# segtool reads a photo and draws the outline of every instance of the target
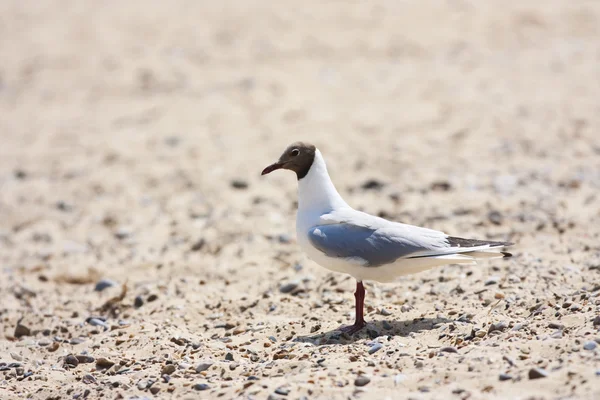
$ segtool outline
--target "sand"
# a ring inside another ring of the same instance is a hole
[[[0,1],[0,318],[0,398],[63,399],[75,398],[422,399],[600,399],[600,230],[600,3],[593,1],[455,1],[293,2],[25,1]],[[515,241],[512,259],[484,262],[475,267],[445,266],[387,284],[366,283],[368,329],[351,338],[335,330],[353,321],[353,279],[329,272],[308,261],[295,243],[296,182],[292,173],[277,172],[262,178],[259,172],[295,139],[313,142],[322,150],[339,193],[356,209],[466,237]]]

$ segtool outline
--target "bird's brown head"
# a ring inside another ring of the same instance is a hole
[[[311,144],[300,142],[296,142],[287,147],[286,149],[280,157],[278,161],[268,166],[263,170],[261,175],[265,175],[277,169],[286,169],[294,171],[296,173],[299,180],[305,177],[308,173],[314,161],[316,151],[316,147]]]

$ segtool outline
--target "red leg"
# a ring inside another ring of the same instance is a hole
[[[355,298],[355,311],[356,313],[355,322],[353,325],[342,328],[342,332],[349,334],[353,334],[357,332],[367,325],[364,319],[364,308],[365,290],[362,281],[357,281],[356,290],[354,294]]]

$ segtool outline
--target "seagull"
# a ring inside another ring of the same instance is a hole
[[[356,279],[355,304],[355,321],[353,325],[342,327],[341,331],[351,335],[365,327],[364,310],[365,289],[362,281],[390,282],[401,276],[420,272],[438,266],[450,264],[475,264],[477,259],[511,257],[510,253],[502,252],[503,248],[514,244],[509,242],[469,239],[451,236],[440,231],[394,222],[353,209],[342,198],[336,189],[328,173],[325,161],[320,151],[312,143],[296,142],[287,147],[278,160],[264,169],[261,176],[280,169],[290,170],[296,173],[298,181],[298,208],[296,224],[297,242],[310,259],[328,270],[347,274]]]

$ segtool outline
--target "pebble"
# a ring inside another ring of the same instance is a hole
[[[96,360],[96,367],[102,369],[107,369],[113,366],[115,363],[103,357],[101,357]]]
[[[150,392],[154,395],[155,395],[159,392],[161,388],[159,386],[155,385],[150,388]]]
[[[161,375],[170,375],[174,372],[176,371],[176,366],[172,364],[166,364],[161,370]]]
[[[231,182],[231,187],[235,188],[236,189],[247,189],[249,185],[246,181],[239,179],[233,179]]]
[[[278,237],[279,242],[282,244],[289,244],[292,240],[291,236],[287,234],[280,234]]]
[[[556,339],[561,339],[563,336],[563,331],[561,330],[557,330],[551,334],[551,338]]]
[[[64,360],[64,364],[71,367],[76,367],[79,365],[79,361],[74,355],[70,354],[71,355],[67,355]]]
[[[545,370],[541,368],[533,368],[529,370],[528,375],[529,379],[531,380],[536,379],[545,378],[549,376],[549,373]]]
[[[225,357],[225,360],[228,361],[234,361],[234,358],[232,353],[227,353]]]
[[[214,363],[211,361],[205,361],[200,363],[199,363],[195,370],[196,370],[197,373],[200,373],[209,369]]]
[[[397,385],[401,384],[403,382],[407,379],[406,375],[402,374],[396,374],[394,377],[394,384]]]
[[[147,301],[148,302],[152,302],[157,300],[158,299],[158,295],[154,294],[152,294],[148,296]]]
[[[551,329],[557,329],[562,330],[564,329],[564,325],[557,322],[550,322],[548,326]]]
[[[12,352],[10,354],[12,359],[16,360],[17,361],[23,361],[23,357],[20,355],[16,353]]]
[[[503,217],[501,213],[499,211],[493,210],[495,211],[490,211],[488,214],[488,219],[492,224],[497,225],[501,225],[503,221]]]
[[[85,339],[80,337],[74,337],[76,338],[72,338],[69,342],[70,344],[75,345],[81,344],[85,342]]]
[[[109,325],[105,322],[99,319],[95,318],[91,318],[87,321],[90,325],[95,326],[99,326],[103,327],[105,331],[109,329],[110,329]]]
[[[393,327],[389,322],[384,320],[382,323],[383,328],[386,330],[391,330]]]
[[[95,377],[89,374],[87,374],[82,378],[82,382],[86,384],[98,383]]]
[[[512,380],[514,378],[510,375],[505,373],[501,373],[499,376],[499,380],[502,381]]]
[[[31,332],[29,328],[19,323],[17,323],[14,333],[14,337],[18,339],[19,338],[26,336],[30,336],[31,334]]]
[[[91,356],[85,355],[78,355],[74,356],[76,357],[79,363],[93,363],[95,360],[95,358]]]
[[[364,190],[381,190],[385,185],[386,184],[382,182],[375,179],[368,179],[368,180],[364,182],[360,187]]]
[[[135,308],[139,308],[143,306],[144,302],[143,298],[139,295],[135,297],[134,302],[134,306]]]
[[[194,252],[196,251],[200,251],[205,245],[206,244],[206,240],[203,238],[201,238],[195,242],[191,247],[190,250]]]
[[[370,381],[371,379],[368,377],[364,375],[360,375],[362,376],[357,377],[354,382],[354,385],[360,387],[367,385]]]
[[[584,344],[583,348],[586,350],[590,350],[591,351],[596,349],[597,347],[597,343],[594,341],[588,341]]]
[[[275,393],[281,395],[286,396],[290,393],[290,389],[280,387],[275,390]]]
[[[131,230],[126,227],[120,227],[115,231],[114,236],[118,239],[125,239],[131,236]]]
[[[193,389],[200,391],[204,391],[209,389],[210,388],[209,385],[208,385],[204,383],[198,383],[200,384],[195,384],[193,387]]]
[[[144,379],[141,379],[137,384],[137,388],[140,390],[144,390],[150,386],[151,384],[148,380]]]
[[[458,353],[458,351],[456,347],[448,346],[444,347],[443,346],[440,350],[440,352],[457,353]]]
[[[392,315],[392,313],[386,309],[385,308],[381,308],[379,313],[384,316],[388,316]]]
[[[101,292],[107,288],[112,287],[117,285],[117,283],[116,282],[109,279],[102,279],[96,283],[94,290],[100,292]]]
[[[600,326],[600,315],[599,315],[595,317],[592,322],[594,327],[599,326]]]
[[[497,284],[499,282],[500,278],[496,276],[490,276],[485,282],[485,286]]]
[[[488,333],[495,331],[501,331],[507,328],[508,326],[508,325],[505,321],[501,321],[501,322],[491,324],[488,330]]]
[[[281,293],[288,294],[286,293],[291,293],[297,289],[300,284],[300,281],[295,280],[281,285],[279,289]]]
[[[375,343],[373,346],[372,345],[368,351],[369,354],[373,354],[378,351],[382,348],[383,348],[383,345],[380,343]]]

